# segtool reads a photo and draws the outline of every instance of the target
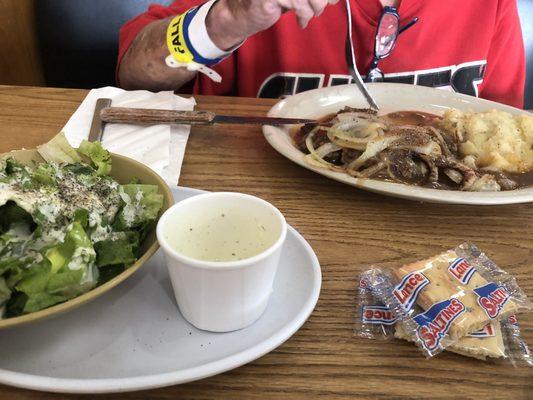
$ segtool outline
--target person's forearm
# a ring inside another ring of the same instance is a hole
[[[123,88],[131,90],[136,89],[146,89],[155,91],[162,90],[177,90],[196,76],[196,72],[189,71],[185,68],[170,68],[166,65],[165,58],[170,54],[166,44],[166,34],[170,19],[156,21],[148,25],[139,33],[121,61],[118,74],[120,83]],[[240,29],[232,29],[235,25],[234,15],[231,11],[226,0],[220,0],[211,8],[206,22],[208,34],[216,45],[223,50],[229,50],[247,38]]]
[[[170,54],[166,42],[166,33],[170,19],[153,22],[146,26],[142,30],[137,36],[120,63],[118,75],[121,87],[128,90],[143,89],[155,91],[166,90],[177,90],[196,76],[196,72],[189,71],[185,68],[171,68],[166,65],[165,58]]]
[[[218,0],[209,11],[205,21],[207,33],[214,45],[219,49],[221,54],[234,48],[248,37],[273,25],[286,10],[294,10],[301,26],[305,27],[311,18],[315,15],[319,15],[327,5],[335,3],[339,0]],[[167,66],[165,60],[169,53],[166,42],[167,29],[171,19],[167,19],[150,23],[139,33],[121,61],[118,74],[121,86],[127,89],[170,90],[176,90],[195,77],[197,73],[189,71],[185,68],[171,68]]]

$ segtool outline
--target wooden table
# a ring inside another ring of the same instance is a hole
[[[419,203],[380,196],[355,189],[322,177],[295,165],[274,151],[263,138],[259,126],[194,127],[188,144],[180,184],[207,190],[225,190],[246,192],[262,197],[278,206],[290,223],[304,235],[314,248],[322,265],[323,283],[321,295],[315,310],[306,324],[286,343],[261,359],[227,373],[197,382],[145,392],[117,395],[112,398],[141,399],[229,398],[234,399],[284,398],[297,399],[324,398],[340,399],[371,398],[490,398],[533,399],[533,369],[515,369],[508,365],[497,366],[451,354],[443,354],[433,360],[425,360],[410,344],[398,341],[384,343],[355,338],[353,332],[355,289],[358,273],[372,264],[390,266],[430,256],[468,240],[486,250],[496,262],[515,275],[528,295],[533,298],[533,237],[532,233],[533,207],[529,204],[492,207],[455,206]],[[32,148],[55,135],[88,92],[76,90],[0,86],[0,152],[23,147]],[[198,97],[198,108],[217,112],[263,115],[274,102],[266,100],[211,97]],[[0,387],[0,399],[72,399],[78,396],[46,394],[6,387]],[[525,337],[533,346],[533,313],[520,318]]]

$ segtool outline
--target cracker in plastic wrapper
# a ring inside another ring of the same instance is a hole
[[[480,330],[469,334],[461,338],[449,346],[445,350],[461,355],[486,361],[509,361],[516,366],[533,366],[533,360],[528,347],[521,335],[516,316],[513,315],[499,322],[491,322]],[[413,337],[407,333],[402,324],[397,322],[397,317],[372,294],[372,286],[367,284],[364,278],[360,278],[359,283],[356,302],[357,316],[354,331],[357,336],[370,339],[385,340],[390,340],[395,338],[413,342]]]
[[[518,285],[515,278],[499,268],[483,253],[472,244],[463,244],[452,250],[447,251],[433,257],[386,271],[379,269],[373,269],[364,273],[362,277],[372,288],[372,293],[397,316],[398,320],[402,323],[406,333],[423,351],[429,357],[434,356],[467,335],[480,330],[492,322],[498,322],[520,311],[531,309],[532,305]]]

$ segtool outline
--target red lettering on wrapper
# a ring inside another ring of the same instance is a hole
[[[505,288],[496,284],[492,282],[484,286],[473,289],[473,291],[477,294],[478,298],[478,303],[485,311],[488,316],[492,319],[496,318],[499,315],[505,304],[511,297]]]
[[[423,288],[430,283],[429,279],[421,272],[412,272],[404,277],[400,283],[394,288],[393,294],[400,303],[404,309],[408,310],[412,308],[417,299],[418,295]]]
[[[393,325],[396,321],[396,317],[392,311],[388,307],[376,305],[377,306],[364,306],[362,313],[362,321],[366,323],[374,324]]]
[[[417,332],[418,336],[421,340],[424,347],[431,352],[435,350],[440,344],[441,339],[446,335],[453,321],[466,310],[465,305],[456,298],[452,298],[435,304],[425,312],[414,317],[415,322],[419,325]]]
[[[468,263],[464,258],[458,258],[449,265],[448,270],[452,276],[453,276],[460,282],[464,284],[468,284],[472,276],[476,271],[474,267]]]

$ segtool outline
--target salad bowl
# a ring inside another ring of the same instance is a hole
[[[140,254],[136,261],[115,277],[85,293],[66,301],[41,310],[9,318],[0,319],[0,329],[15,327],[50,318],[74,309],[99,297],[130,277],[159,249],[154,226],[148,233],[139,246]],[[148,167],[130,158],[111,153],[112,170],[109,175],[121,184],[126,184],[135,180],[142,184],[155,185],[158,189],[158,193],[163,196],[163,205],[160,211],[159,216],[174,203],[170,189],[162,178]],[[0,155],[0,159],[12,158],[25,165],[36,163],[45,162],[37,150],[17,150]]]

